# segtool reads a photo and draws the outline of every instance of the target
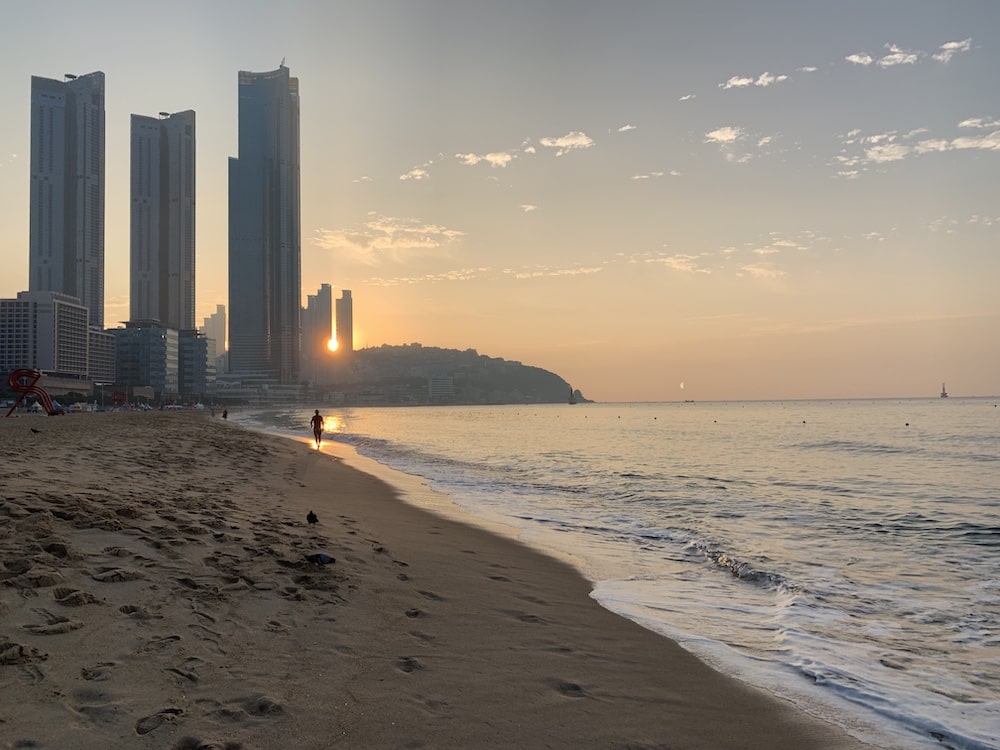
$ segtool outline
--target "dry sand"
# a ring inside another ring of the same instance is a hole
[[[589,598],[590,586],[572,568],[511,541],[408,505],[385,483],[295,441],[257,434],[198,413],[131,413],[0,419],[0,748],[452,748],[783,749],[863,747],[841,731],[710,669],[672,642],[604,609]],[[320,566],[305,559],[312,553],[327,553],[337,561]],[[310,527],[304,517],[312,508],[321,522]]]

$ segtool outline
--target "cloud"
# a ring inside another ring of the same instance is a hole
[[[393,277],[389,278],[377,277],[367,280],[366,284],[370,286],[386,287],[403,286],[425,283],[460,282],[474,279],[493,270],[487,266],[482,268],[472,268],[456,269],[442,273],[408,277]]]
[[[785,74],[773,75],[768,72],[764,72],[755,78],[749,77],[733,76],[727,82],[717,85],[724,90],[735,88],[743,88],[751,86],[760,87],[766,87],[777,83],[786,81],[789,77]]]
[[[598,273],[604,270],[602,266],[584,267],[556,268],[541,266],[535,266],[520,270],[508,269],[504,269],[502,273],[512,276],[516,279],[525,279],[587,275]]]
[[[1000,127],[1000,120],[989,118],[971,118],[962,121],[958,125],[959,128],[973,128],[978,129],[995,128]]]
[[[746,133],[742,128],[734,126],[725,126],[709,132],[705,134],[705,143],[717,143],[726,145],[735,143],[745,137]]]
[[[371,182],[372,178],[369,176],[365,175],[355,179],[351,182],[358,183]]]
[[[649,172],[651,173],[641,174],[636,174],[631,177],[632,180],[637,181],[646,180],[654,178],[659,178],[664,176],[664,172],[660,171]]]
[[[689,94],[682,96],[677,100],[680,101],[688,101],[692,100],[696,98],[696,94]]]
[[[698,264],[699,258],[703,256],[678,253],[673,255],[646,258],[645,262],[663,265],[673,270],[688,273],[712,274],[711,269],[705,268]]]
[[[630,131],[634,130],[638,127],[630,124],[626,124],[618,128],[617,132],[621,133]]]
[[[871,65],[874,61],[874,58],[866,53],[858,53],[847,56],[845,59],[850,62],[856,65],[867,66]]]
[[[808,73],[817,72],[818,68],[815,66],[804,66],[797,69],[799,73],[800,72]]]
[[[916,53],[904,50],[893,44],[886,44],[885,46],[891,53],[879,59],[877,64],[882,68],[892,67],[897,65],[912,64],[916,63],[921,53]]]
[[[478,155],[473,153],[459,154],[454,155],[465,165],[473,166],[481,162],[486,162],[492,167],[505,167],[515,158],[510,152],[494,152],[483,155]]]
[[[429,173],[423,169],[418,167],[412,169],[408,172],[400,175],[399,179],[404,181],[411,180],[423,180],[429,178]]]
[[[403,219],[378,215],[372,218],[357,229],[345,230],[317,229],[312,244],[319,248],[337,251],[340,255],[356,262],[375,265],[387,260],[401,262],[413,255],[439,254],[466,234],[440,225],[426,223],[415,219]]]
[[[867,164],[877,165],[900,161],[912,156],[964,150],[1000,151],[1000,129],[991,132],[960,136],[955,138],[926,138],[918,141],[915,137],[927,133],[926,128],[918,128],[901,135],[893,131],[860,137],[857,131],[851,131],[844,141],[845,145],[862,146],[862,154],[837,156],[835,160],[840,166],[851,168]],[[977,118],[960,122],[959,127],[983,129],[999,127],[1000,123]],[[840,176],[857,177],[857,170],[838,172]]]
[[[901,160],[911,153],[912,148],[904,144],[894,143],[890,143],[882,145],[877,145],[865,151],[865,155],[868,161],[875,163],[883,163]]]
[[[594,140],[582,132],[576,131],[572,131],[563,136],[557,137],[544,137],[538,141],[545,147],[557,149],[556,156],[561,156],[573,150],[584,149],[589,148],[595,145]]]
[[[762,263],[760,264],[749,264],[741,266],[739,276],[747,275],[755,279],[772,280],[783,278],[789,276],[786,272],[771,265]]]
[[[537,210],[538,206],[533,204],[521,204],[520,208],[524,213],[532,212]]]
[[[971,48],[972,39],[970,38],[961,41],[949,42],[941,45],[938,52],[932,55],[932,59],[939,62],[948,63],[953,58],[955,54],[962,52],[968,52]]]

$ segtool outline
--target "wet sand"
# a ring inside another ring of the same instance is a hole
[[[864,748],[837,728],[712,670],[672,642],[600,607],[589,596],[590,586],[574,569],[512,541],[408,505],[384,482],[300,442],[259,434],[199,413],[117,413],[0,419],[0,748],[595,748],[629,750]],[[327,565],[309,561],[316,553],[336,558]],[[320,523],[307,524],[307,511],[314,510]]]

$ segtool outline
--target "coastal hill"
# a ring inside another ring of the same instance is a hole
[[[571,385],[561,377],[541,368],[480,354],[475,349],[459,350],[431,347],[413,343],[399,346],[384,345],[355,351],[346,358],[336,357],[323,382],[314,381],[314,390],[325,394],[331,402],[347,404],[429,404],[433,403],[468,404],[566,403],[570,397]],[[587,401],[580,392],[575,391],[575,401]]]

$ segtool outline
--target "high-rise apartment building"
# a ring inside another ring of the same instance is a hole
[[[105,128],[104,73],[99,71],[79,76],[67,75],[64,81],[33,76],[31,80],[31,129],[29,261],[29,291],[53,291],[78,298],[89,311],[89,325],[104,326],[104,214],[105,192]]]
[[[353,304],[350,290],[343,290],[341,298],[336,300],[336,331],[337,351],[346,354],[354,351],[353,332]]]
[[[190,110],[172,114],[162,113],[157,118],[133,114],[131,118],[130,301],[130,321],[157,321],[160,325],[177,330],[195,330],[195,113]]]
[[[298,79],[292,77],[284,64],[274,71],[262,73],[240,71],[238,81],[239,97],[238,156],[229,160],[229,372],[256,374],[283,384],[295,384],[299,376],[301,292],[299,93]]]

